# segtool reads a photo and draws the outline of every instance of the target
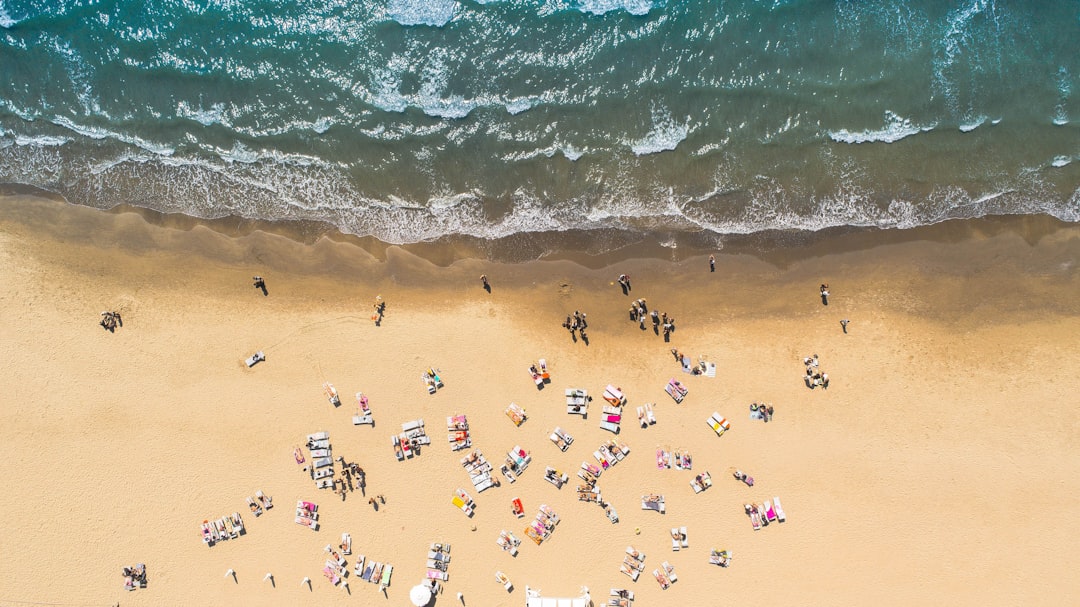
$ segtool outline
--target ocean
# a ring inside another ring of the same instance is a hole
[[[400,244],[460,236],[494,240],[526,233],[619,230],[639,233],[724,235],[851,226],[910,228],[952,219],[1004,214],[1040,214],[1080,222],[1080,1],[913,0],[909,1],[441,0],[0,0],[0,183],[31,185],[61,195],[72,203],[101,208],[127,205],[197,217],[321,221],[343,232]]]

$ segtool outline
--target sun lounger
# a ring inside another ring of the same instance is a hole
[[[471,505],[458,496],[453,496],[452,501],[453,505],[462,510],[466,515],[471,517],[473,514],[473,509]]]
[[[323,478],[316,481],[316,487],[319,489],[333,488],[334,483],[332,478]]]
[[[640,561],[629,556],[625,556],[624,559],[623,564],[631,568],[639,570],[639,571],[644,569],[644,564]]]
[[[257,503],[253,498],[249,496],[246,500],[250,510],[257,517],[263,514],[263,510],[262,506]]]
[[[434,579],[444,581],[448,581],[448,575],[446,572],[433,569],[428,569],[426,575],[427,579]]]
[[[261,503],[264,509],[268,510],[272,508],[273,506],[271,497],[264,494],[262,490],[257,490],[255,494],[256,499]]]
[[[363,555],[358,555],[355,563],[354,564],[354,572],[357,577],[362,577],[364,572],[365,556]]]
[[[370,577],[367,581],[370,583],[377,583],[381,579],[382,573],[384,569],[384,564],[380,562],[375,562],[373,568],[373,570]]]
[[[422,418],[415,420],[409,421],[402,423],[402,433],[408,433],[415,430],[422,430],[424,427],[424,421]]]
[[[328,479],[334,476],[334,471],[332,467],[326,467],[313,471],[313,480]]]
[[[265,356],[263,351],[258,351],[252,355],[245,360],[246,364],[249,368],[252,367],[259,362],[265,361]]]
[[[600,502],[600,496],[599,492],[593,491],[579,491],[578,493],[579,501],[590,502]]]
[[[605,388],[604,395],[604,399],[614,405],[625,405],[626,399],[620,389],[610,384]]]
[[[307,446],[309,450],[322,449],[330,449],[330,443],[328,438],[324,438],[320,439],[308,439]]]
[[[638,569],[632,568],[624,563],[620,567],[620,571],[625,574],[629,577],[634,581],[638,579],[640,572]]]
[[[646,403],[644,406],[646,414],[647,419],[650,425],[656,423],[656,418],[653,409],[653,403]]]
[[[774,509],[770,500],[765,500],[762,512],[765,519],[770,522],[776,521],[777,517]]]
[[[778,497],[773,497],[773,507],[778,522],[786,522],[786,515],[782,509],[780,501]]]
[[[295,523],[302,526],[305,526],[313,530],[317,530],[319,525],[316,520],[308,517],[298,516],[294,520]]]
[[[319,517],[319,513],[300,508],[297,508],[295,512],[296,516],[300,517],[307,518],[314,520],[318,520]]]
[[[545,479],[559,489],[568,481],[568,475],[551,467],[547,467],[545,473]]]
[[[336,407],[341,405],[340,400],[338,393],[336,389],[332,384],[328,382],[324,382],[323,386],[324,390],[324,393],[332,405]]]
[[[646,495],[641,498],[642,510],[654,510],[662,513],[666,513],[666,507],[663,495]]]
[[[602,412],[606,415],[621,415],[623,409],[619,406],[609,404],[605,404],[602,408]]]
[[[308,442],[326,440],[329,438],[329,433],[325,431],[310,434],[306,437]]]
[[[342,554],[347,555],[351,555],[352,551],[352,543],[351,534],[346,532],[341,534],[341,546]]]
[[[374,572],[375,567],[375,563],[369,562],[363,573],[360,577],[362,580],[370,582],[371,581],[371,577]]]
[[[526,416],[525,410],[516,404],[511,402],[506,409],[505,413],[508,417],[516,426],[520,426],[525,420]]]
[[[678,578],[675,572],[674,567],[668,562],[666,561],[662,563],[662,567],[667,577],[672,583],[676,582]]]
[[[388,564],[384,567],[380,581],[379,579],[380,588],[385,588],[390,586],[393,566]]]
[[[504,536],[500,536],[496,541],[499,546],[505,551],[509,552],[512,556],[516,556],[518,551],[516,547],[506,538]]]
[[[707,489],[712,486],[712,481],[711,476],[706,470],[706,472],[695,477],[690,483],[695,493],[699,493]]]
[[[374,425],[373,415],[369,412],[362,415],[354,415],[352,419],[354,425]]]
[[[671,538],[672,548],[671,546],[672,551],[679,551],[681,547],[680,535],[679,534],[679,529],[673,527],[670,532]]]
[[[585,471],[597,478],[599,478],[603,472],[603,468],[596,465],[590,464],[587,462],[583,462],[581,467],[583,471]]]
[[[612,524],[619,523],[619,517],[616,511],[615,511],[609,504],[605,510],[607,516]]]
[[[633,601],[634,599],[634,593],[631,591],[626,589],[622,589],[610,588],[610,596],[615,597],[621,597]]]
[[[755,505],[750,505],[748,504],[744,506],[747,513],[751,520],[752,526],[755,531],[762,529],[762,522],[759,508]]]
[[[683,401],[684,395],[680,393],[669,383],[665,388],[665,392],[677,403],[681,403]]]
[[[679,528],[680,535],[680,539],[682,548],[689,548],[688,540],[687,527],[683,526]]]
[[[533,541],[539,546],[545,539],[536,529],[531,526],[527,526],[524,530],[525,535]]]
[[[658,569],[654,569],[652,573],[653,573],[654,577],[660,585],[663,590],[669,589],[671,583],[664,573],[663,573]]]
[[[726,431],[730,429],[730,423],[721,415],[717,412],[714,412],[707,420],[708,425],[716,432],[717,436],[722,436]]]
[[[630,556],[636,560],[640,562],[644,562],[646,555],[640,552],[631,546],[627,546],[625,553]]]
[[[670,468],[669,457],[669,453],[662,448],[658,448],[656,454],[656,464],[658,469],[666,469]]]
[[[599,424],[601,428],[615,434],[618,434],[620,430],[620,427],[618,422],[603,421]],[[613,417],[618,418],[618,416],[608,416]]]
[[[319,466],[319,462],[324,458],[328,458],[331,454],[330,449],[312,449],[310,452],[311,457],[317,458],[315,462],[317,468]]]
[[[496,571],[495,576],[496,580],[501,584],[502,584],[507,591],[512,591],[513,585],[509,578],[504,572],[500,571]]]

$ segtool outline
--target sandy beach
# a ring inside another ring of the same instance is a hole
[[[704,253],[666,259],[629,248],[603,257],[503,263],[466,258],[437,263],[396,246],[374,252],[326,237],[309,244],[261,231],[230,236],[201,224],[157,225],[134,213],[108,213],[37,198],[0,199],[0,371],[6,379],[0,421],[8,510],[0,541],[0,604],[115,605],[409,605],[409,589],[423,579],[429,543],[452,544],[449,579],[433,604],[481,606],[524,605],[526,585],[552,596],[573,596],[586,585],[599,606],[613,587],[633,589],[638,606],[754,602],[760,605],[940,604],[1061,605],[1080,602],[1072,572],[1080,529],[1080,376],[1080,267],[1080,226],[1023,218],[958,222],[903,235],[843,234],[785,248],[717,252],[717,271],[710,274]],[[598,506],[577,500],[574,473],[611,434],[599,428],[600,394],[608,383],[622,387],[629,412],[618,437],[632,452],[597,483],[621,520],[612,525]],[[445,417],[467,414],[474,446],[496,463],[516,444],[531,452],[533,462],[518,480],[477,494],[442,432]],[[367,494],[320,491],[292,455],[308,433],[328,431],[334,454],[365,468]],[[350,575],[347,591],[323,578],[324,546],[338,543],[342,531],[352,533],[354,554],[394,565],[387,593]],[[628,307],[639,296],[677,320],[671,343],[628,320]],[[390,437],[416,418],[424,418],[432,443],[411,459],[396,461]],[[236,511],[243,515],[247,534],[208,548],[199,535],[201,522]],[[742,506],[780,496],[788,519],[755,532]],[[562,519],[542,546],[524,539],[523,527],[544,503]],[[587,419],[565,412],[564,388],[584,388],[596,396]],[[683,374],[670,349],[717,364],[717,378]],[[832,380],[827,390],[804,386],[803,357],[816,354]],[[656,468],[657,448],[692,452],[693,471]],[[560,324],[575,309],[588,314],[590,343],[574,342]],[[628,544],[646,554],[645,571],[636,583],[618,571]],[[319,504],[319,531],[293,524],[293,504],[300,499]],[[145,562],[149,585],[125,592],[121,568]],[[367,394],[376,425],[353,426],[354,392]],[[550,365],[552,382],[538,391],[526,369],[541,356]],[[450,503],[456,487],[468,489],[477,503],[471,520]],[[676,567],[678,581],[663,591],[650,574],[666,560]],[[256,519],[244,503],[260,489],[277,505]],[[438,367],[446,387],[430,396],[419,378],[427,367]],[[502,528],[525,540],[514,558],[495,545]],[[762,399],[776,408],[770,423],[750,419],[749,404]],[[123,326],[110,333],[97,324],[101,310],[121,311]],[[641,510],[640,495],[665,494],[666,514]],[[670,377],[684,382],[690,394],[678,405],[663,390]],[[543,480],[545,465],[571,474],[561,491]],[[687,526],[689,548],[671,551],[669,528]],[[564,453],[547,439],[557,425],[576,438]],[[657,424],[640,429],[634,410],[654,402]],[[511,401],[526,409],[528,420],[516,427],[502,412]],[[704,422],[716,410],[732,422],[720,438]],[[713,547],[733,552],[730,568],[708,564]],[[715,486],[695,495],[689,481],[706,470]],[[342,406],[334,409],[322,393],[327,380],[341,392]],[[380,327],[369,318],[377,294],[388,304]],[[243,359],[260,349],[267,360],[248,369]],[[515,583],[510,594],[494,579],[500,569]],[[623,272],[633,280],[627,297],[614,281]],[[734,468],[754,476],[753,488],[732,478]],[[252,275],[265,276],[269,295],[252,288]],[[524,520],[510,512],[515,496],[525,504]],[[831,284],[828,307],[817,296],[822,282]],[[491,277],[491,294],[480,288],[480,273]],[[385,496],[377,511],[367,500]]]

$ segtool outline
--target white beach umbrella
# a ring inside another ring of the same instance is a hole
[[[430,601],[432,596],[431,591],[426,585],[416,585],[410,591],[410,599],[413,605],[417,607],[425,607]]]

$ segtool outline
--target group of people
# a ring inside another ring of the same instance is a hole
[[[344,458],[339,456],[337,461],[341,464],[342,470],[342,478],[338,479],[334,479],[334,493],[340,496],[343,502],[346,498],[346,493],[354,490],[354,487],[359,487],[363,490],[366,486],[366,476],[364,470],[358,464],[345,462]],[[354,476],[356,481],[354,486]]]
[[[812,388],[820,386],[824,389],[828,389],[829,381],[828,374],[822,371],[819,365],[818,355],[814,354],[813,356],[804,358],[804,363],[806,367],[806,374],[804,378],[807,387]]]
[[[113,333],[117,327],[122,327],[122,321],[121,316],[118,312],[112,311],[102,311],[100,325],[107,330]]]
[[[651,319],[651,323],[655,334],[659,335],[662,327],[665,342],[670,342],[670,335],[675,329],[674,318],[668,316],[666,312],[662,313],[655,309],[649,311],[646,300],[642,297],[634,302],[629,311],[629,316],[631,321],[638,321],[641,330],[646,330],[646,325],[647,319]]]
[[[576,342],[578,338],[578,332],[583,341],[588,345],[588,338],[586,333],[586,329],[588,325],[586,319],[586,314],[579,311],[575,311],[572,316],[568,315],[562,326],[570,331],[572,339]]]
[[[772,405],[764,402],[756,402],[751,403],[750,408],[752,415],[754,414],[765,422],[769,422],[773,418],[774,409]]]
[[[631,289],[632,289],[629,276],[626,274],[620,274],[618,281],[622,289],[624,295],[628,295]]]

